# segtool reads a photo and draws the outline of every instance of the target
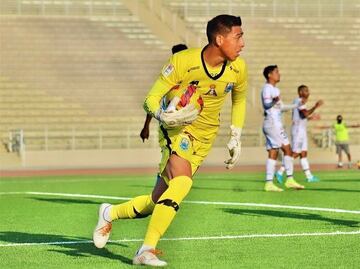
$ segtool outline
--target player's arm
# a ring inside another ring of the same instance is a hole
[[[244,124],[246,112],[246,101],[248,89],[247,90],[248,85],[247,76],[247,70],[245,66],[240,82],[236,85],[235,86],[232,92],[232,105],[231,122],[234,127],[242,129]]]
[[[265,88],[263,94],[263,106],[265,110],[267,110],[271,108],[280,101],[280,96],[274,96],[271,91],[270,88]]]
[[[307,117],[308,120],[317,121],[315,120],[320,120],[321,118],[319,114],[315,113],[314,113]]]
[[[149,127],[152,117],[151,115],[147,114],[146,113],[146,117],[143,128],[141,131],[140,136],[143,142],[144,142],[146,138],[147,139],[149,138],[150,130],[149,132]]]
[[[281,112],[285,112],[291,110],[292,110],[298,107],[298,104],[285,104],[281,102],[280,104],[280,108]]]
[[[306,109],[306,105],[304,104],[308,101],[307,100],[303,98],[299,101],[295,101],[291,104],[284,104],[281,100],[280,103],[280,108],[281,112],[285,112],[291,110],[296,109],[296,108],[300,110],[302,109]]]
[[[156,118],[159,111],[161,107],[161,99],[171,88],[177,84],[178,78],[178,72],[175,67],[174,62],[175,62],[173,55],[167,63],[163,68],[161,73],[158,78],[153,85],[147,95],[144,102],[144,108],[147,114],[151,115],[151,116]]]
[[[177,55],[173,55],[170,59],[169,63],[164,67],[159,77],[155,82],[145,99],[144,106],[146,113],[156,118],[160,122],[165,124],[169,127],[174,127],[187,125],[192,123],[196,119],[198,115],[198,111],[194,105],[190,104],[179,110],[169,112],[165,111],[161,108],[161,100],[171,88],[178,84],[183,78],[182,69],[177,58]]]
[[[152,118],[151,115],[147,114],[146,115],[146,119],[145,120],[144,127],[147,127],[148,128]]]
[[[316,103],[311,109],[307,110],[305,106],[305,108],[299,107],[300,114],[301,118],[308,118],[313,114],[316,109],[322,105],[323,105],[323,101],[321,100],[317,101]]]
[[[245,63],[238,82],[235,86],[232,92],[232,100],[231,127],[230,125],[231,131],[231,136],[227,146],[229,150],[230,155],[230,159],[225,161],[226,167],[228,170],[234,167],[240,156],[241,150],[241,141],[240,141],[242,130],[244,124],[246,112],[246,108],[247,88],[248,84],[247,77],[247,71]]]

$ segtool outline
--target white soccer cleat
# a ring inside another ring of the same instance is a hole
[[[106,244],[109,238],[111,229],[112,227],[112,223],[106,220],[104,216],[105,209],[111,206],[111,204],[105,203],[104,203],[100,205],[99,212],[99,217],[97,225],[93,233],[93,239],[94,245],[98,248],[103,248]]]
[[[156,255],[162,253],[158,250],[152,249],[148,250],[146,250],[139,254],[136,254],[134,258],[133,259],[133,264],[136,265],[145,265],[157,267],[162,267],[167,265],[167,263],[166,262],[159,259],[158,258]]]

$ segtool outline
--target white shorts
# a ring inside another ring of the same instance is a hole
[[[282,125],[283,124],[273,124],[273,120],[265,120],[263,126],[263,132],[265,136],[266,140],[266,149],[268,150],[273,149],[277,149],[289,144],[289,140],[285,130]]]
[[[308,151],[308,146],[307,135],[306,130],[297,126],[293,126],[292,129],[292,139],[291,143],[292,151],[296,153],[300,153],[304,151]]]

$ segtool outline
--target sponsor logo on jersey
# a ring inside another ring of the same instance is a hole
[[[233,90],[234,86],[234,84],[232,81],[231,83],[227,83],[226,87],[225,88],[225,93],[228,93]]]
[[[180,144],[180,148],[185,151],[189,149],[189,140],[186,138],[182,138]]]
[[[234,67],[230,66],[230,70],[234,71],[235,73],[239,73],[239,70],[235,69]]]
[[[200,69],[200,66],[195,66],[190,68],[186,71],[189,72],[199,69]]]
[[[172,64],[168,64],[163,70],[162,74],[166,77],[170,75],[174,70],[174,66]]]
[[[209,88],[208,92],[205,93],[205,95],[217,96],[216,89],[215,91],[216,86],[215,84],[211,84],[210,86],[210,90]]]

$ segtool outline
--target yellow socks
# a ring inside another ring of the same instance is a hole
[[[175,216],[180,204],[190,190],[192,185],[192,179],[186,176],[178,176],[169,181],[169,187],[162,195],[159,199],[153,211],[145,238],[144,245],[149,246],[155,248],[160,238],[165,232],[169,226]]]
[[[118,219],[129,219],[145,217],[151,214],[155,206],[154,202],[152,201],[151,194],[149,195],[145,195],[136,197],[129,201],[122,204],[112,206],[110,210],[110,216],[112,221]]]

